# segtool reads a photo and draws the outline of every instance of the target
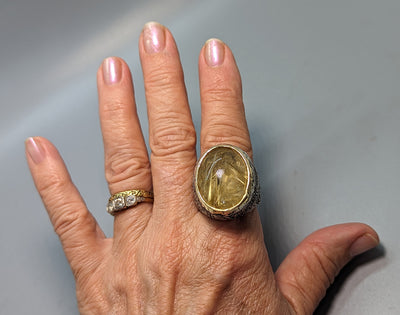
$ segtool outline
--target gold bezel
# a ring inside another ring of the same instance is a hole
[[[235,146],[227,144],[222,144],[213,147],[206,151],[197,162],[194,174],[194,187],[196,204],[200,211],[213,219],[224,220],[229,220],[241,216],[250,211],[254,208],[254,202],[258,203],[259,199],[258,178],[253,164],[246,152]],[[200,192],[198,186],[199,170],[205,157],[212,151],[221,147],[230,149],[238,153],[246,165],[247,177],[247,181],[245,191],[241,200],[235,205],[226,209],[215,208],[207,203]],[[255,194],[257,194],[257,198],[253,198]]]

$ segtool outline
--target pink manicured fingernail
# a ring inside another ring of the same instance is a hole
[[[103,75],[104,80],[107,85],[110,85],[118,83],[121,80],[122,76],[122,65],[121,61],[117,58],[113,57],[109,57],[104,60],[102,65]]]
[[[364,234],[355,241],[351,246],[349,251],[351,256],[353,257],[363,253],[375,247],[379,244],[379,240],[370,234]]]
[[[35,164],[39,164],[44,158],[45,156],[45,152],[41,146],[34,138],[30,137],[31,138],[26,139],[25,143],[26,145],[26,149],[29,155]]]
[[[143,39],[145,51],[150,54],[161,52],[165,47],[165,31],[164,27],[160,24],[156,22],[150,22],[146,24],[145,25],[143,29]]]
[[[211,39],[206,42],[204,54],[206,62],[210,67],[214,67],[222,65],[224,61],[225,50],[225,46],[223,42],[217,39]]]

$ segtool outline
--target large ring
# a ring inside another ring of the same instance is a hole
[[[247,153],[235,146],[225,144],[221,144],[213,147],[203,154],[196,164],[194,176],[194,181],[195,201],[198,208],[202,213],[213,219],[220,220],[232,220],[241,217],[253,210],[260,200],[260,191],[258,177],[253,163]]]
[[[154,198],[153,193],[148,191],[140,190],[129,190],[114,194],[110,197],[108,203],[107,208],[107,212],[112,215],[114,215],[118,212],[131,208],[137,205],[142,202],[148,202],[152,203]]]

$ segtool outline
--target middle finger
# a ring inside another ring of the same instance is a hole
[[[182,218],[183,214],[179,215],[179,209],[193,209],[188,205],[192,200],[191,196],[192,186],[192,173],[196,158],[195,148],[196,136],[188,103],[187,97],[179,55],[175,42],[170,32],[163,26],[157,23],[152,22],[145,25],[140,40],[139,49],[144,79],[149,121],[149,138],[150,142],[152,171],[155,198],[153,212],[155,217],[160,214],[159,218],[174,218],[178,216]],[[191,215],[187,212],[183,215],[186,217]]]

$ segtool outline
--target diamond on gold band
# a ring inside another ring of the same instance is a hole
[[[260,200],[260,192],[258,178],[254,165],[247,153],[235,146],[224,144],[213,147],[203,154],[195,166],[194,181],[195,200],[198,208],[202,213],[213,219],[220,220],[231,220],[242,216],[253,210]]]
[[[154,198],[153,193],[148,191],[140,190],[129,190],[114,194],[110,197],[108,203],[107,208],[107,212],[111,214],[111,215],[115,215],[117,212],[122,211],[135,206],[142,202],[148,202],[152,203]]]

